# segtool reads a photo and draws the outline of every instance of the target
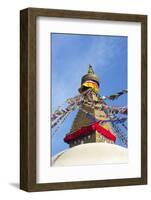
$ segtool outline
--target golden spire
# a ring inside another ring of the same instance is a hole
[[[80,93],[84,91],[85,89],[89,87],[93,88],[96,93],[98,93],[99,87],[99,79],[95,73],[94,72],[93,68],[89,63],[88,70],[87,74],[82,77],[81,82],[81,86],[79,90]]]
[[[81,85],[88,80],[91,80],[97,82],[99,86],[99,79],[95,73],[94,72],[92,65],[89,64],[88,69],[88,73],[82,77],[81,81]]]

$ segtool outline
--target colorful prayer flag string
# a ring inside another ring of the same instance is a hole
[[[103,97],[99,96],[100,98],[100,100],[106,100],[107,99],[114,100],[121,96],[122,95],[127,93],[129,92],[125,89],[126,90],[123,90],[114,94],[113,94],[109,96],[101,96]]]

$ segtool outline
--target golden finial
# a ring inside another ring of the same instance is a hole
[[[88,74],[94,74],[94,70],[93,72],[92,64],[91,66],[89,63]]]

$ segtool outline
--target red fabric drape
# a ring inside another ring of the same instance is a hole
[[[83,127],[76,131],[65,136],[64,141],[68,143],[73,140],[79,137],[88,135],[91,132],[96,130],[97,131],[102,135],[108,139],[114,141],[115,143],[116,137],[116,136],[108,130],[107,130],[101,126],[100,127],[99,122],[96,122],[86,127]]]

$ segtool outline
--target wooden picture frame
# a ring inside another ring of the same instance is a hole
[[[20,11],[20,17],[20,188],[23,190],[32,192],[33,191],[61,190],[70,189],[93,188],[116,186],[136,185],[147,184],[147,15],[126,14],[95,12],[82,11],[64,10],[46,9],[36,8],[28,8]],[[36,183],[36,20],[38,16],[51,17],[55,17],[75,19],[103,20],[126,22],[141,22],[141,177],[139,178],[111,179],[113,180],[97,180],[69,182],[47,183]]]

